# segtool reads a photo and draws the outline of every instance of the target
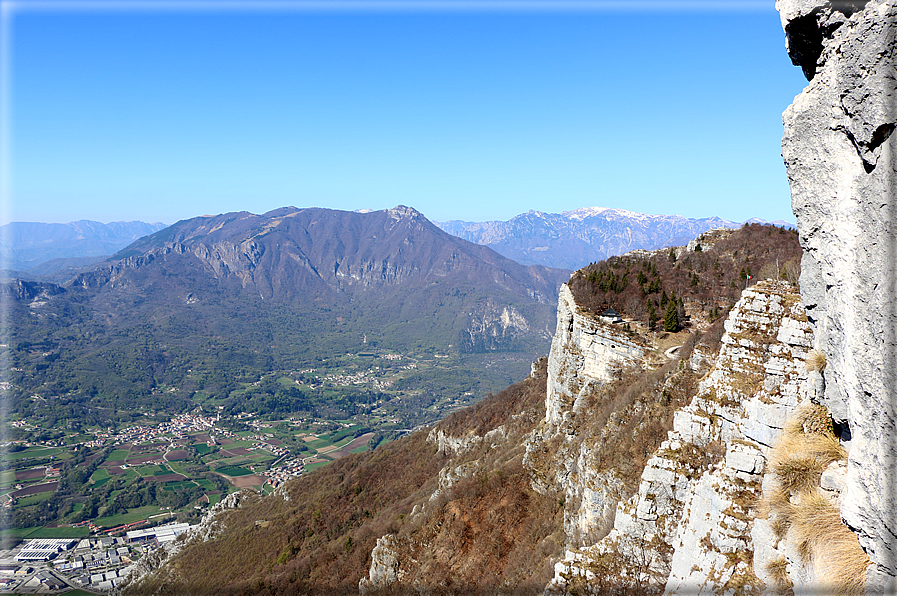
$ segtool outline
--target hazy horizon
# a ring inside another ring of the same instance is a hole
[[[780,154],[781,113],[807,83],[784,51],[784,35],[773,3],[667,2],[490,2],[484,7],[463,2],[398,2],[227,4],[212,2],[128,6],[120,3],[11,3],[4,9],[4,77],[6,172],[2,221],[69,222],[78,220],[172,222],[202,214],[244,210],[259,213],[287,205],[354,210],[410,205],[433,220],[504,221],[529,210],[556,213],[597,205],[651,214],[793,221],[788,184]]]

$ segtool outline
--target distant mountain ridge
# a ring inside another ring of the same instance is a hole
[[[521,265],[490,249],[447,234],[410,207],[400,207],[361,214],[327,209],[286,207],[260,215],[240,212],[186,219],[143,238],[61,285],[38,281],[11,280],[2,290],[12,296],[10,317],[17,332],[15,358],[22,372],[13,379],[19,399],[33,394],[66,395],[89,403],[111,417],[125,407],[157,398],[161,387],[178,387],[154,407],[188,408],[191,394],[200,389],[228,399],[231,380],[250,371],[293,370],[323,358],[373,349],[449,354],[458,361],[457,378],[486,379],[494,389],[526,374],[533,359],[547,352],[555,322],[557,289],[569,279],[570,271]],[[443,382],[424,369],[412,381],[422,388]],[[196,375],[215,380],[197,386]],[[52,352],[60,356],[44,362],[42,354]],[[120,400],[114,411],[109,405],[112,398]]]
[[[33,268],[57,259],[60,267],[76,263],[70,259],[80,259],[82,264],[89,264],[89,258],[106,257],[122,249],[141,237],[154,233],[167,226],[162,223],[148,223],[137,221],[104,223],[86,220],[64,223],[14,222],[0,226],[0,249],[3,259],[3,264],[7,269],[20,270]]]
[[[435,223],[448,233],[491,248],[503,255],[521,263],[576,270],[591,263],[636,249],[652,250],[668,246],[684,245],[706,230],[725,227],[736,228],[742,224],[715,217],[695,219],[674,215],[650,215],[619,209],[599,207],[587,207],[560,213],[548,213],[532,210],[506,221],[471,222],[456,220]],[[755,218],[748,222],[765,222]]]

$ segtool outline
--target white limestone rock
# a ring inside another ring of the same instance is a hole
[[[395,546],[395,536],[387,534],[377,540],[377,542],[371,553],[371,563],[368,576],[359,580],[359,592],[363,594],[375,590],[386,588],[397,580],[401,580],[404,575],[401,569],[400,561]]]
[[[576,408],[582,405],[581,398],[588,393],[590,387],[610,380],[614,371],[622,365],[631,364],[643,359],[646,347],[641,341],[626,334],[618,325],[601,322],[598,318],[579,312],[569,287],[565,284],[560,289],[558,303],[557,328],[552,343],[548,364],[548,378],[546,404],[546,420],[551,427],[562,427],[573,433]]]
[[[897,124],[895,66],[897,58],[897,7],[893,0],[840,3],[804,0],[778,0],[777,5],[789,40],[788,51],[795,63],[801,65],[811,82],[783,115],[785,128],[782,151],[791,188],[792,204],[804,249],[800,289],[816,334],[817,347],[826,357],[823,402],[837,420],[849,426],[851,445],[841,512],[847,524],[858,532],[860,543],[872,560],[867,585],[871,591],[897,592],[897,405],[897,272],[897,196],[895,182],[897,138],[892,134]]]

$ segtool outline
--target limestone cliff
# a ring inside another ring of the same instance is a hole
[[[618,324],[606,323],[599,317],[580,313],[568,286],[564,284],[561,288],[558,300],[557,327],[553,340],[548,362],[548,395],[546,401],[546,421],[551,428],[572,424],[577,411],[582,407],[582,398],[587,395],[594,384],[609,381],[616,369],[638,362],[644,357],[647,346],[638,336],[625,333]]]
[[[828,2],[820,0],[777,0],[776,5],[780,13],[792,62],[802,67],[810,83],[784,114],[783,155],[791,187],[793,205],[804,253],[800,288],[819,348],[827,363],[824,369],[824,403],[852,440],[840,515],[858,533],[860,542],[874,563],[869,569],[869,589],[891,593],[897,591],[897,481],[897,400],[897,335],[897,201],[895,197],[895,139],[897,84],[894,74],[897,27],[897,6],[891,1]]]
[[[556,574],[548,589],[554,593],[567,593],[583,588],[597,592],[612,585],[647,593],[718,593],[726,589],[758,592],[764,585],[753,570],[754,544],[752,533],[768,453],[797,404],[808,400],[813,389],[803,364],[813,339],[799,299],[787,283],[763,282],[746,291],[727,319],[721,348],[710,371],[704,376],[689,404],[675,413],[672,430],[644,467],[636,493],[617,504],[611,531],[600,541],[582,548],[568,550],[563,560],[556,564]],[[698,357],[681,362],[681,368],[697,366]]]

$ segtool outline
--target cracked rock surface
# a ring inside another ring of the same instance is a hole
[[[817,0],[779,0],[776,4],[782,19],[791,60],[802,68],[810,83],[784,114],[783,155],[791,187],[793,207],[803,248],[801,291],[819,348],[826,358],[823,401],[837,420],[850,430],[851,446],[841,507],[842,518],[856,533],[872,561],[867,584],[873,592],[897,593],[897,499],[894,486],[897,475],[897,239],[897,201],[895,197],[895,125],[897,121],[897,3],[890,1],[825,2]]]

